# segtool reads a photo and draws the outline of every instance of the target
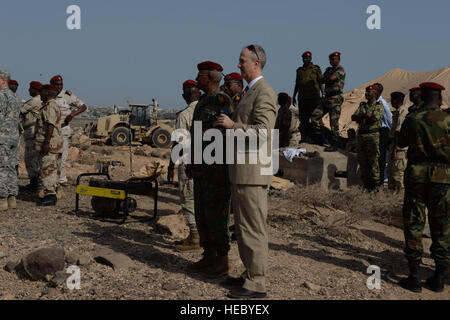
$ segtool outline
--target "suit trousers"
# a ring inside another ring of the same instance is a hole
[[[240,257],[246,269],[242,276],[245,280],[243,288],[253,291],[262,293],[266,293],[265,279],[267,270],[268,252],[268,243],[267,220],[268,205],[267,203],[268,189],[266,185],[243,185],[231,184],[232,200],[236,230],[236,235]]]

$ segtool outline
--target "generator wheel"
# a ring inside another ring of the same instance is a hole
[[[119,146],[129,145],[130,141],[130,133],[128,128],[122,127],[117,127],[113,132],[111,136],[112,145]]]
[[[152,141],[154,145],[155,146],[159,148],[167,148],[171,143],[171,135],[167,130],[160,128],[156,130],[155,131],[152,135]]]

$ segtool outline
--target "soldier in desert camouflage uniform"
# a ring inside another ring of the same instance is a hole
[[[291,105],[291,97],[289,97],[287,93],[282,92],[278,96],[278,103],[280,106],[277,116],[275,124],[275,129],[279,129],[279,147],[288,147],[297,143],[298,145],[298,138],[296,133],[298,133],[299,121],[298,111],[295,107]]]
[[[11,91],[15,94],[16,94],[19,84],[16,80],[10,79],[8,83],[8,86]]]
[[[384,113],[383,105],[375,100],[378,88],[373,85],[366,88],[366,96],[367,102],[362,102],[351,118],[358,123],[358,133],[357,138],[358,144],[357,151],[358,161],[360,166],[363,183],[365,188],[370,191],[374,190],[379,185],[379,167],[378,163],[379,151],[379,128],[381,128],[381,120]]]
[[[232,103],[232,110],[228,114],[232,114],[233,110],[235,109],[241,98],[242,93],[243,89],[243,79],[241,75],[239,73],[233,72],[234,73],[227,74],[224,78],[225,82],[223,91],[230,97],[231,97]]]
[[[61,159],[61,155],[63,150],[63,140],[61,132],[61,124],[62,120],[59,106],[55,99],[58,93],[58,88],[51,84],[42,86],[41,93],[41,98],[43,102],[43,106],[36,124],[35,135],[36,151],[40,153],[39,163],[40,171],[39,175],[42,183],[43,188],[39,192],[38,205],[47,206],[55,205],[57,200],[56,194],[59,183],[59,167]]]
[[[206,61],[198,65],[198,73],[197,80],[199,88],[204,92],[195,108],[191,130],[191,141],[192,165],[188,166],[189,175],[193,174],[194,182],[195,214],[197,226],[200,236],[200,245],[204,250],[204,255],[201,260],[188,266],[188,271],[199,272],[210,278],[217,278],[227,275],[230,269],[228,255],[230,248],[229,223],[229,216],[231,196],[227,166],[222,158],[223,164],[205,164],[202,158],[202,164],[195,164],[193,160],[197,144],[202,143],[202,152],[210,142],[195,141],[195,122],[201,122],[203,132],[214,127],[214,123],[220,114],[231,108],[231,98],[219,89],[219,85],[223,68],[217,63]]]
[[[39,154],[36,152],[34,138],[35,140],[35,130],[36,122],[40,114],[40,110],[42,109],[42,101],[40,95],[42,84],[39,82],[34,81],[30,83],[29,93],[32,98],[25,102],[21,109],[21,116],[25,146],[25,150],[24,159],[30,182],[26,187],[29,191],[36,191],[38,187],[39,177]]]
[[[402,126],[398,141],[398,146],[403,148],[408,147],[408,161],[405,173],[405,193],[403,209],[404,232],[405,238],[405,253],[409,266],[409,277],[400,281],[402,287],[415,292],[421,292],[421,282],[419,272],[421,258],[423,253],[422,234],[425,223],[425,210],[428,209],[428,215],[432,238],[431,255],[435,262],[436,268],[434,276],[427,279],[426,284],[432,291],[440,292],[444,290],[445,279],[450,259],[450,217],[449,213],[450,203],[450,115],[441,110],[442,96],[441,91],[446,89],[437,83],[428,82],[420,85],[423,104],[420,109],[406,118]]]
[[[323,81],[325,84],[325,96],[320,105],[315,110],[312,115],[312,123],[315,133],[315,139],[320,145],[322,138],[322,126],[321,119],[327,114],[329,114],[332,137],[331,146],[326,148],[325,151],[331,152],[337,150],[337,146],[339,139],[339,121],[341,112],[341,108],[344,100],[343,93],[346,75],[344,68],[340,64],[340,58],[341,54],[339,52],[335,52],[329,55],[330,65],[332,66],[327,68],[323,76]]]
[[[19,139],[19,121],[20,103],[16,95],[9,89],[8,84],[10,77],[9,71],[4,70],[0,70],[0,158],[0,211],[16,208],[16,197],[18,194],[17,171],[16,170]]]

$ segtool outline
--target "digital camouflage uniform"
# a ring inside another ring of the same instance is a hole
[[[25,118],[22,124],[24,131],[25,153],[24,158],[27,171],[30,179],[36,179],[39,175],[39,155],[36,151],[35,144],[35,130],[36,122],[40,114],[40,110],[43,108],[42,101],[39,94],[29,100],[22,106],[21,111],[22,116]]]
[[[422,235],[425,223],[425,210],[428,209],[428,218],[431,230],[432,244],[430,249],[432,257],[438,265],[448,266],[450,259],[450,217],[449,213],[450,203],[450,115],[437,107],[423,105],[420,111],[409,115],[403,123],[399,137],[398,143],[400,147],[408,147],[408,161],[405,173],[405,193],[403,209],[404,232],[406,244],[405,249],[406,258],[411,262],[420,261],[423,252]]]
[[[1,88],[0,91],[0,198],[6,198],[9,196],[18,196],[18,189],[16,165],[18,164],[17,157],[19,138],[19,116],[21,103],[15,94],[8,88]]]
[[[223,160],[224,164],[196,164],[192,160],[192,173],[194,180],[195,217],[198,230],[200,237],[200,245],[205,251],[210,250],[215,250],[218,256],[226,256],[230,248],[229,225],[229,217],[231,194],[227,166]],[[194,137],[194,121],[201,121],[203,132],[213,127],[213,124],[216,118],[221,112],[229,114],[231,105],[231,100],[227,94],[217,89],[210,95],[202,95],[194,111],[193,122],[191,128],[191,138]],[[194,158],[195,143],[194,138],[192,138],[192,158]],[[203,142],[202,149],[203,151],[210,142]],[[225,136],[224,138],[224,158],[225,156]]]
[[[354,115],[372,114],[376,118],[375,122],[369,123],[371,122],[364,118],[363,122],[358,124],[357,141],[357,156],[361,171],[362,180],[365,188],[370,190],[374,188],[378,185],[380,172],[379,171],[378,159],[380,154],[379,147],[379,130],[382,125],[381,121],[384,113],[384,109],[382,103],[378,102],[374,102],[371,106],[368,102],[361,102]]]
[[[279,147],[287,147],[292,144],[294,144],[296,140],[295,134],[298,130],[299,122],[298,109],[291,105],[288,108],[286,105],[278,108],[278,113],[275,124],[275,129],[279,129]]]
[[[62,120],[61,113],[59,106],[55,99],[47,101],[42,108],[36,124],[35,135],[35,143],[36,151],[40,154],[39,162],[40,171],[39,175],[44,189],[39,191],[39,197],[43,198],[48,195],[56,195],[57,188],[59,185],[59,168],[61,160],[61,156],[63,149],[63,139],[61,131],[61,124]],[[42,148],[49,125],[54,127],[49,145],[50,149],[46,156],[40,153]]]
[[[334,143],[337,143],[339,138],[339,121],[341,112],[341,108],[344,101],[343,95],[343,91],[345,83],[346,74],[344,68],[340,65],[336,67],[328,67],[323,76],[323,81],[325,84],[325,96],[321,103],[314,111],[312,115],[312,125],[316,133],[320,135],[322,124],[321,119],[327,114],[329,114],[331,132],[333,136]],[[328,81],[329,77],[334,75],[338,78],[330,84]]]
[[[182,211],[191,232],[197,232],[194,210],[194,184],[193,179],[188,179],[185,172],[186,168],[185,164],[180,163],[178,167],[179,192]],[[198,102],[196,101],[191,103],[190,103],[188,107],[183,110],[177,115],[175,129],[184,129],[190,132],[191,128],[192,121],[194,109]]]
[[[406,152],[407,154],[407,148],[399,148],[397,142],[401,127],[408,113],[408,109],[406,106],[402,106],[396,110],[392,112],[393,116],[393,120],[390,134],[390,138],[392,142],[391,146],[390,155],[396,154],[396,160],[390,159],[387,170],[388,178],[388,183],[389,189],[394,190],[397,192],[403,192],[404,188],[403,179],[407,161]]]
[[[308,136],[312,133],[311,116],[320,103],[320,86],[323,81],[322,73],[320,67],[311,63],[307,66],[299,67],[296,72],[296,81],[295,86],[299,93],[298,97],[298,101],[300,121],[300,132],[302,136],[302,139]]]
[[[60,183],[66,183],[67,181],[65,166],[67,158],[69,146],[70,146],[70,139],[73,131],[69,125],[64,125],[64,119],[74,111],[79,109],[85,104],[70,91],[66,90],[62,90],[55,99],[61,110],[62,124],[61,122],[62,130],[63,146],[61,159],[60,164]]]

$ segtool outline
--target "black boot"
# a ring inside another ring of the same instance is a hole
[[[400,280],[399,285],[405,289],[418,293],[422,292],[422,288],[421,281],[419,275],[420,263],[419,261],[415,261],[413,262],[409,262],[409,277],[405,279]]]
[[[26,186],[25,187],[26,190],[31,192],[35,192],[38,188],[39,184],[38,178],[36,177],[30,179],[30,183]]]
[[[37,204],[39,206],[55,206],[57,201],[57,199],[56,195],[48,195],[43,198],[39,198]]]
[[[447,270],[447,266],[441,265],[436,265],[436,269],[434,275],[426,280],[426,286],[433,291],[438,292],[442,292],[444,291],[445,281]]]

